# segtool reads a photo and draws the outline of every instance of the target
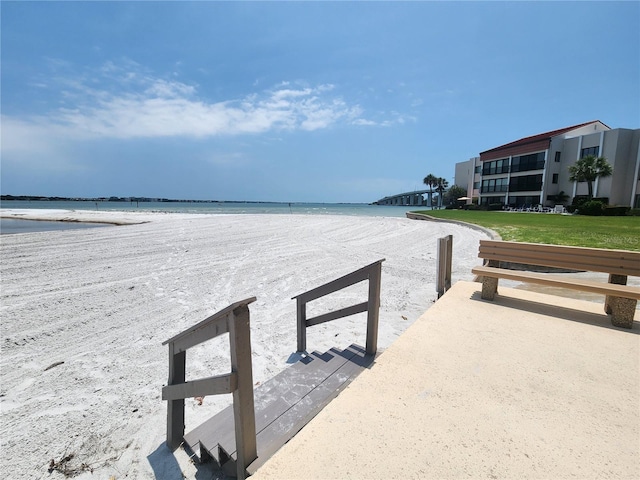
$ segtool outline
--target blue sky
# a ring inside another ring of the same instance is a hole
[[[429,172],[453,182],[454,165],[480,152],[523,137],[597,119],[614,128],[640,128],[640,2],[19,2],[1,1],[1,190],[3,194],[66,196],[140,196],[193,199],[304,202],[371,202],[388,195],[422,188],[422,180]]]

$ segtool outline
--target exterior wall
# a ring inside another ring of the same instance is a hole
[[[469,196],[470,188],[472,188],[473,180],[473,173],[474,169],[473,158],[463,162],[459,162],[455,164],[454,184],[459,186],[467,190],[467,196]]]
[[[479,188],[474,188],[474,184],[480,182],[481,178],[481,174],[476,172],[476,167],[481,165],[480,157],[471,157],[468,161],[456,163],[455,168],[454,184],[466,189],[467,193],[466,196],[470,198],[477,198],[479,195]],[[471,199],[466,202],[471,204]]]
[[[599,197],[603,191],[608,193],[610,204],[634,206],[634,185],[636,194],[638,191],[638,174],[636,170],[638,163],[638,151],[640,140],[640,130],[617,129],[605,134],[602,156],[608,159],[614,170],[612,177],[599,180],[598,191]]]
[[[569,152],[564,150],[566,140],[562,137],[558,136],[551,139],[546,168],[546,174],[543,186],[543,202],[547,202],[555,204],[555,200],[550,200],[549,197],[554,196],[562,192],[568,195],[571,194],[572,184],[568,179],[569,175],[566,163]],[[554,184],[553,181],[555,174],[558,178],[558,182]],[[557,153],[560,157],[560,162],[555,161]]]
[[[622,129],[616,129],[600,133],[596,133],[566,140],[564,149],[569,151],[569,158],[566,162],[562,162],[562,166],[567,172],[565,186],[571,190],[564,190],[572,196],[578,195],[587,195],[588,191],[587,182],[575,183],[568,181],[568,167],[574,163],[580,156],[582,149],[596,146],[600,147],[598,156],[604,156],[613,168],[613,176],[599,179],[594,183],[594,196],[608,198],[611,205],[619,205],[634,206],[634,182],[636,191],[638,191],[638,180],[635,174],[638,156],[638,147],[640,139],[640,130]]]

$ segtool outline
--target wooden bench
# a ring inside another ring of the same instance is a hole
[[[627,285],[627,276],[640,276],[640,252],[539,244],[488,240],[480,240],[479,257],[485,259],[485,265],[473,268],[472,273],[482,277],[482,299],[493,300],[497,292],[498,278],[565,288],[605,295],[605,312],[611,315],[612,325],[631,329],[637,303],[640,298],[640,288]],[[608,283],[576,278],[559,277],[553,274],[509,269],[507,264],[515,264],[530,266],[548,267],[581,271],[609,273]]]

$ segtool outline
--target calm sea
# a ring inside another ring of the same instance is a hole
[[[383,206],[364,204],[291,203],[218,202],[214,203],[194,202],[113,202],[71,201],[1,201],[0,208],[13,209],[53,209],[76,210],[166,212],[179,213],[208,214],[304,214],[313,215],[322,214],[364,216],[403,217],[407,211],[420,209],[420,207],[396,206]],[[16,233],[28,231],[44,231],[55,229],[77,228],[92,225],[63,222],[36,222],[24,220],[16,220],[9,222],[5,219],[0,219],[0,232],[5,233]]]

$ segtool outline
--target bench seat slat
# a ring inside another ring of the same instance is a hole
[[[515,271],[492,267],[482,267],[473,267],[472,273],[478,275],[539,284],[566,288],[613,296],[640,300],[640,288],[632,286],[589,281],[580,279],[563,277],[556,277],[551,274],[544,274],[528,272]]]

